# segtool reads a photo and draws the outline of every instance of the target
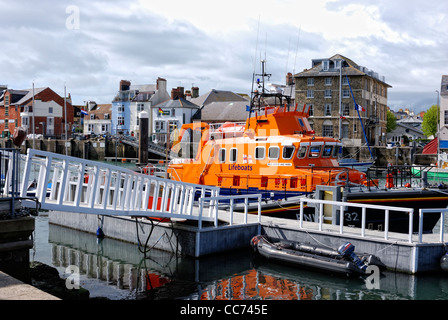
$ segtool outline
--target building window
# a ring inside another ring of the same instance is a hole
[[[342,126],[342,136],[341,138],[345,139],[349,138],[349,127],[348,123],[343,123]]]
[[[155,121],[155,128],[156,132],[159,132],[164,130],[164,127],[165,121]]]
[[[331,104],[325,104],[325,110],[324,108],[325,116],[331,116],[331,112],[332,106]]]
[[[307,90],[307,98],[314,98],[314,90]]]
[[[349,86],[349,81],[347,77],[344,77],[342,83],[342,84],[347,86],[348,84]]]
[[[444,113],[444,121],[445,125],[448,125],[448,110],[445,110]]]
[[[348,90],[343,90],[342,93],[342,97],[345,98],[350,98],[350,91]]]
[[[144,104],[139,104],[141,103],[137,104],[137,112],[145,111],[144,110]]]
[[[311,116],[314,116],[314,108],[313,104],[309,104],[311,105],[308,105],[309,109],[308,113],[310,117]]]
[[[328,71],[330,67],[330,61],[326,60],[324,61],[323,62],[323,71]]]
[[[332,78],[325,78],[325,86],[331,86],[332,84]]]
[[[349,116],[350,114],[349,104],[347,103],[342,103],[342,108],[343,116]]]
[[[332,96],[332,90],[325,90],[325,98],[331,98]]]
[[[124,105],[119,105],[117,109],[118,112],[124,112],[125,110],[124,109]]]
[[[48,109],[48,113],[51,114],[53,113],[53,107],[49,107]]]
[[[314,86],[314,78],[307,78],[307,85],[310,86]]]
[[[323,124],[323,134],[321,134],[325,137],[333,137],[333,125],[331,121],[329,120],[325,120]]]
[[[95,119],[95,115],[94,114],[90,114],[90,120],[94,120]]]
[[[104,114],[104,120],[109,120],[109,114]]]
[[[124,117],[122,116],[118,116],[117,121],[118,119],[117,124],[119,126],[123,126],[124,124]]]

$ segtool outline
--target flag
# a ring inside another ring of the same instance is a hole
[[[158,111],[159,113],[163,114],[163,111],[159,106]]]
[[[344,120],[347,118],[345,117],[341,115],[340,114],[340,118]]]
[[[82,109],[81,110],[81,114],[84,115],[88,115],[88,112]]]
[[[355,110],[361,111],[365,112],[366,110],[361,106],[357,104],[355,106]]]

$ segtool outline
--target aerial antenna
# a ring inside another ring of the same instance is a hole
[[[296,49],[296,53],[294,63],[293,74],[295,74],[295,69],[296,65],[297,55],[298,50],[300,41],[301,27],[302,26],[300,26],[298,34],[297,45]]]
[[[287,74],[288,72],[289,56],[290,52],[291,38],[289,38],[288,49],[287,57],[286,61],[285,72],[284,74]]]

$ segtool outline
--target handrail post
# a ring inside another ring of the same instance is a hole
[[[301,198],[300,201],[300,213],[299,222],[299,226],[302,230],[303,226],[303,221],[304,207],[303,209],[304,203],[303,198]]]
[[[319,231],[322,231],[323,217],[323,202],[320,202],[319,205]]]
[[[232,199],[234,198],[230,199],[230,225],[233,225],[233,217],[234,215],[233,216],[234,210],[233,211],[234,207],[233,209],[234,203],[234,199]]]
[[[409,213],[409,231],[408,238],[409,236],[408,240],[410,244],[411,243],[414,241],[412,241],[413,227],[413,208]]]
[[[248,197],[245,197],[244,202],[244,223],[247,224],[248,218]]]
[[[385,210],[385,234],[384,236],[385,240],[388,240],[389,224],[389,210]]]
[[[362,213],[361,230],[361,236],[364,237],[365,237],[365,232],[366,216],[366,207],[362,207]]]
[[[342,234],[343,234],[344,215],[345,207],[346,206],[339,206],[340,210],[339,223],[339,233]]]
[[[418,243],[422,243],[423,226],[423,217],[424,213],[421,208],[420,210],[419,208],[419,224],[418,239]],[[440,225],[443,226],[443,225],[444,224]]]
[[[443,243],[444,241],[444,233],[445,217],[445,210],[443,210],[441,211],[440,224],[440,242]]]

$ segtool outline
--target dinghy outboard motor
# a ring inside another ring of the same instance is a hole
[[[367,267],[367,265],[362,262],[359,258],[354,252],[355,247],[349,242],[346,242],[338,248],[338,252],[343,255],[343,256],[348,258],[359,268],[363,271],[366,271]]]

